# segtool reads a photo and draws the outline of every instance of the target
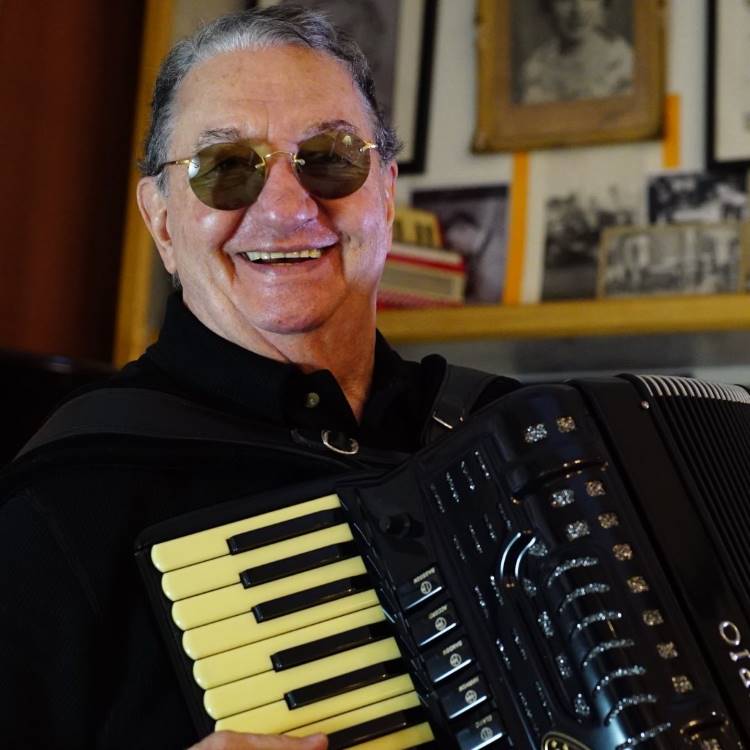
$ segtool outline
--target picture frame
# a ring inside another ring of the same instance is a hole
[[[397,161],[400,174],[419,174],[424,172],[426,155],[438,0],[308,0],[289,0],[295,3],[322,10],[351,34],[360,45],[367,56],[372,68],[379,100],[388,120],[395,128],[403,146]],[[265,7],[278,4],[287,0],[247,0],[246,7]]]
[[[646,194],[648,213],[648,224],[716,223],[734,221],[744,221],[750,218],[750,203],[748,199],[747,175],[743,172],[730,170],[718,172],[683,170],[669,170],[652,174],[647,177]]]
[[[744,0],[707,0],[707,38],[706,85],[707,91],[706,114],[706,168],[715,172],[750,169],[750,77],[744,71],[744,67],[736,62],[744,54],[750,29],[750,4]]]
[[[735,222],[646,225],[610,228],[603,232],[600,244],[597,297],[601,298],[736,294],[746,290],[747,226],[736,221]]]
[[[417,209],[430,212],[437,216],[440,227],[443,247],[463,255],[466,269],[466,304],[500,304],[506,280],[507,248],[509,218],[510,186],[506,182],[486,185],[454,186],[416,189],[412,192],[411,203]]]
[[[664,95],[664,0],[613,0],[606,8],[602,1],[602,19],[608,24],[603,28],[593,23],[585,30],[590,39],[577,48],[580,59],[568,60],[569,52],[561,51],[566,33],[574,34],[541,3],[524,0],[478,0],[477,12],[478,92],[477,117],[473,148],[477,152],[511,151],[654,138],[659,136],[662,128]]]

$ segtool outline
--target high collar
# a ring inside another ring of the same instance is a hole
[[[297,377],[298,370],[294,365],[271,360],[239,346],[217,335],[198,320],[183,302],[180,292],[176,292],[168,298],[163,324],[158,341],[148,351],[148,355],[160,368],[199,391],[245,408],[270,421],[277,422],[289,383]]]
[[[144,355],[187,394],[218,407],[274,424],[331,429],[370,438],[375,444],[385,440],[384,432],[392,433],[394,409],[401,412],[404,425],[413,422],[415,428],[421,419],[424,378],[423,367],[401,359],[380,334],[376,336],[373,374],[369,396],[359,425],[335,377],[327,369],[305,374],[295,365],[272,360],[245,349],[217,335],[200,322],[185,305],[178,291],[169,298],[163,325],[158,341]],[[430,376],[429,391],[435,377]],[[319,402],[311,407],[311,400]]]

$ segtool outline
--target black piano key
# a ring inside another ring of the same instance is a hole
[[[247,551],[323,529],[342,523],[346,520],[343,512],[340,508],[320,511],[296,518],[243,533],[230,537],[227,541],[228,547],[231,554],[236,554]]]
[[[257,604],[251,609],[258,623],[277,618],[283,616],[367,590],[372,589],[372,584],[368,575],[360,575],[339,580]]]
[[[424,710],[420,707],[415,707],[377,718],[361,724],[328,734],[328,750],[339,750],[357,745],[422,723],[427,720]]]
[[[270,563],[254,567],[243,571],[240,575],[241,582],[245,588],[269,582],[292,575],[313,569],[355,556],[357,552],[355,542],[346,542],[323,547]]]
[[[271,660],[275,671],[280,671],[358,647],[391,636],[392,632],[390,625],[385,621],[359,627],[334,635],[281,651],[271,655]]]
[[[325,680],[295,689],[288,692],[284,695],[285,701],[290,709],[298,708],[373,684],[404,674],[406,670],[402,659],[398,658],[366,667]]]

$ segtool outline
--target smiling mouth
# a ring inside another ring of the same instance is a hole
[[[321,258],[324,253],[329,248],[326,247],[322,248],[312,248],[294,251],[249,251],[238,254],[254,264],[289,264],[298,263]]]

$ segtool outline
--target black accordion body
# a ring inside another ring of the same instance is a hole
[[[144,531],[136,553],[199,730],[206,733],[218,728],[289,734],[328,733],[331,748],[513,748],[623,750],[629,748],[719,750],[750,749],[750,397],[745,389],[680,378],[626,376],[519,389],[481,410],[458,429],[389,472],[351,474],[340,480],[237,500]]]

